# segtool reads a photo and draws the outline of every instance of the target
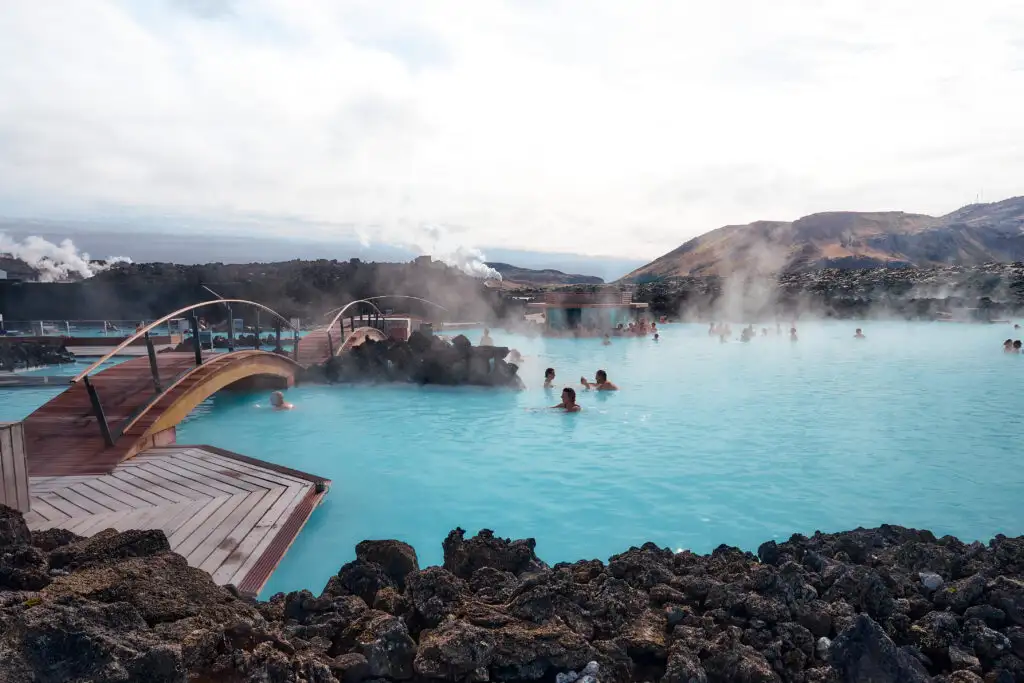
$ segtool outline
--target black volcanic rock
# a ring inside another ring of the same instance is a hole
[[[106,531],[89,540],[53,532],[29,534],[19,514],[0,507],[0,681],[264,681],[268,683],[364,681],[507,681],[775,683],[1016,681],[1024,678],[1024,538],[998,537],[985,546],[895,526],[792,538],[761,547],[761,557],[723,545],[709,555],[670,551],[651,544],[631,548],[604,563],[592,560],[546,566],[537,558],[533,541],[501,539],[487,529],[473,538],[457,528],[444,540],[445,566],[419,569],[413,548],[394,540],[360,542],[355,560],[341,568],[320,596],[301,590],[260,602],[240,598],[166,548],[162,533]],[[944,578],[938,590],[923,586],[922,573]]]

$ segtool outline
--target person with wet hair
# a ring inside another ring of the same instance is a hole
[[[1003,348],[1003,353],[1013,353],[1014,345],[1013,339],[1008,339],[1004,341]]]
[[[554,368],[549,368],[545,370],[544,377],[544,381],[543,388],[548,389],[553,388],[553,384],[556,374]]]
[[[1013,343],[1013,353],[1017,354],[1021,353],[1022,345],[1022,344],[1021,340],[1015,340]]]
[[[294,408],[294,405],[285,401],[283,393],[280,391],[274,391],[270,396],[270,401],[271,407],[275,410],[290,410]]]
[[[576,402],[576,395],[575,390],[570,387],[565,387],[562,392],[560,403],[551,407],[554,409],[560,409],[566,412],[578,412],[582,409]]]
[[[865,339],[866,337],[863,333],[861,328],[856,328],[855,334],[854,337],[856,339]]]
[[[581,377],[581,384],[588,390],[593,389],[600,391],[615,391],[619,388],[614,384],[608,381],[606,370],[600,369],[595,374],[595,382],[589,382],[585,377]]]

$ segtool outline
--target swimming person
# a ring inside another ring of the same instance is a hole
[[[1008,339],[1004,341],[1003,348],[1003,353],[1014,353],[1014,343],[1012,339]]]
[[[493,341],[489,333],[489,329],[485,328],[479,344],[479,346],[493,346]]]
[[[555,378],[556,374],[554,368],[548,368],[545,370],[544,379],[544,383],[543,388],[548,389],[553,388],[553,382]]]
[[[283,393],[280,391],[275,391],[270,396],[270,404],[274,410],[290,410],[294,408],[294,405],[285,401]]]
[[[855,332],[854,338],[857,339],[864,339],[866,338],[864,334],[863,335],[862,330],[861,328],[857,328]]]
[[[1022,345],[1022,344],[1021,340],[1015,340],[1013,343],[1013,353],[1017,353],[1017,354],[1021,353]]]
[[[588,389],[594,389],[598,391],[615,391],[619,388],[614,384],[608,381],[606,370],[598,370],[595,374],[595,382],[589,382],[585,377],[581,377],[581,384]]]
[[[793,342],[797,342],[798,340],[797,331],[795,327],[791,327],[790,332],[790,341]]]
[[[657,342],[659,341],[660,337],[659,333],[656,332],[655,334],[654,332],[653,339],[656,343]]]
[[[605,333],[602,344],[605,345],[611,345],[610,335],[607,333]]]
[[[551,407],[554,409],[561,409],[567,412],[578,412],[582,409],[576,402],[576,395],[575,390],[569,387],[565,387],[562,392],[560,403]]]

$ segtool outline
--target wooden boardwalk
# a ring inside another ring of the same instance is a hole
[[[329,329],[325,327],[312,331],[299,339],[296,360],[301,366],[306,367],[323,363],[338,353],[344,342],[346,334],[351,330],[351,326],[346,324],[344,320],[340,320]]]
[[[300,367],[291,359],[265,351],[243,350],[230,353],[204,355],[204,363],[196,369],[194,353],[162,353],[156,355],[161,381],[159,396],[154,384],[148,357],[129,360],[96,373],[89,378],[96,390],[114,440],[113,447],[106,443],[84,382],[77,383],[42,406],[24,420],[25,436],[30,476],[92,475],[109,473],[119,463],[145,448],[159,444],[158,432],[172,428],[200,402],[228,384],[254,376],[271,375],[290,379]]]
[[[169,539],[172,550],[184,556],[191,565],[210,573],[217,584],[233,584],[244,593],[257,595],[328,489],[330,481],[207,446],[175,446],[151,449],[101,475],[44,476],[30,478],[31,510],[25,517],[30,529],[64,528],[86,537],[107,529],[162,529]]]

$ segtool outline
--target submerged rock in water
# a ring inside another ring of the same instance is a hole
[[[709,555],[670,551],[647,543],[603,561],[591,560],[547,566],[537,556],[534,541],[502,539],[487,529],[472,538],[458,528],[444,540],[444,567],[420,567],[414,549],[398,541],[364,541],[318,597],[307,589],[254,602],[213,584],[211,578],[168,549],[163,533],[106,531],[86,540],[58,530],[29,534],[19,513],[0,507],[0,681],[260,681],[267,682],[454,681],[480,683],[512,681],[710,683],[756,682],[817,683],[844,681],[956,682],[1024,680],[1024,538],[998,537],[985,547],[895,526],[803,537],[760,547],[759,557],[724,545]],[[936,590],[923,584],[922,573],[935,573],[944,581]]]

